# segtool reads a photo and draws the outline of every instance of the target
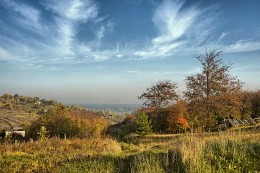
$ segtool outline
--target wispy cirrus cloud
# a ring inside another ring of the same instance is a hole
[[[134,56],[135,55],[142,58],[161,57],[165,57],[178,54],[187,55],[200,53],[205,51],[205,48],[214,48],[222,50],[226,53],[245,52],[260,50],[260,42],[254,41],[250,42],[245,40],[241,40],[230,42],[228,36],[233,34],[222,31],[220,35],[215,34],[219,32],[220,22],[218,22],[219,18],[218,18],[221,12],[218,5],[212,6],[202,9],[195,5],[185,6],[185,1],[175,0],[177,1],[164,0],[156,9],[152,17],[152,20],[157,30],[158,35],[149,40],[149,46],[141,50],[134,52]]]
[[[154,14],[152,19],[156,27],[158,28],[159,34],[158,36],[152,39],[152,43],[156,45],[159,45],[174,42],[186,33],[188,29],[193,23],[197,17],[198,17],[199,13],[198,9],[194,8],[190,8],[183,11],[181,9],[184,3],[184,1],[174,1],[166,0],[158,7]]]
[[[7,10],[12,11],[11,19],[19,22],[19,28],[24,28],[25,30],[13,30],[13,26],[9,26],[9,25],[0,20],[4,24],[6,29],[10,29],[13,33],[9,32],[8,35],[0,35],[0,40],[3,44],[0,44],[0,60],[10,61],[11,59],[21,63],[28,64],[29,68],[33,64],[39,67],[37,64],[70,63],[85,62],[89,60],[104,60],[112,57],[116,55],[116,50],[100,50],[99,47],[102,43],[102,39],[108,34],[112,32],[114,27],[115,23],[110,20],[104,21],[105,17],[99,16],[99,6],[92,0],[81,0],[73,1],[69,0],[61,1],[57,1],[45,0],[40,3],[49,13],[49,14],[52,19],[51,21],[45,19],[43,15],[41,15],[42,11],[22,2],[4,0],[2,3]],[[95,37],[93,41],[85,42],[78,39],[78,33],[80,26],[85,24],[94,25],[99,29],[92,33]],[[15,37],[12,35],[15,33]],[[35,33],[35,36],[31,33]]]
[[[75,1],[67,0],[59,1],[45,0],[41,3],[45,6],[47,10],[50,10],[57,14],[61,17],[63,18],[67,18],[68,20],[84,22],[88,22],[89,20],[97,17],[98,15],[99,8],[98,8],[96,3],[95,3],[91,0],[84,0],[86,1],[79,0]]]
[[[222,32],[218,39],[219,42],[225,38],[228,34],[229,33],[223,32]]]
[[[227,53],[231,53],[244,52],[248,52],[260,50],[260,42],[256,42],[243,40],[240,40],[232,44],[228,45],[222,46],[222,49]]]
[[[217,6],[212,6],[204,9],[200,9],[197,5],[192,5],[184,8],[185,1],[178,1],[164,0],[158,7],[155,11],[152,20],[154,24],[157,29],[158,35],[150,40],[150,45],[145,50],[137,51],[136,50],[135,55],[145,58],[154,57],[162,57],[169,56],[175,54],[189,54],[194,51],[204,49],[207,41],[212,41],[210,35],[214,32],[214,28],[212,24],[216,19],[218,15]]]
[[[7,8],[11,9],[18,14],[16,17],[17,21],[23,24],[24,26],[31,27],[36,28],[34,27],[39,27],[40,25],[39,21],[40,17],[40,11],[35,8],[31,6],[26,5],[22,3],[18,3],[12,0],[2,0],[0,3],[4,4],[6,7]]]
[[[100,46],[102,42],[103,37],[104,39],[105,34],[109,34],[109,33],[113,32],[115,25],[115,23],[111,21],[106,22],[108,23],[102,23],[95,32],[96,39],[91,43],[97,47],[101,47]]]
[[[90,0],[72,1],[68,0],[64,1],[55,1],[45,0],[43,3],[47,10],[51,10],[58,15],[55,19],[58,29],[57,33],[59,33],[58,36],[59,45],[58,50],[64,53],[67,59],[72,59],[74,63],[88,62],[97,61],[101,61],[106,60],[112,58],[116,55],[116,50],[110,49],[105,50],[100,48],[102,41],[106,34],[112,33],[115,23],[110,20],[104,21],[105,17],[99,16],[99,7],[94,1]],[[77,39],[78,29],[81,24],[85,24],[90,23],[91,25],[95,25],[98,29],[92,32],[96,39],[88,42],[82,42]]]
[[[99,9],[95,3],[91,0],[79,1],[73,1],[69,0],[61,1],[56,1],[46,0],[42,2],[42,4],[46,9],[57,15],[53,17],[55,22],[56,27],[57,25],[56,32],[57,34],[55,40],[55,44],[56,48],[60,53],[61,51],[61,56],[64,56],[66,60],[67,59],[75,59],[77,58],[77,54],[76,50],[78,40],[76,38],[78,30],[78,25],[82,23],[87,23],[91,20],[95,20],[98,16],[98,13]]]
[[[121,24],[117,24],[108,16],[104,16],[101,12],[101,3],[98,3],[94,0],[65,0],[61,1],[45,0],[39,2],[42,8],[34,7],[22,1],[8,0],[2,0],[0,3],[8,12],[10,23],[0,18],[0,23],[6,31],[0,33],[0,60],[20,62],[29,66],[33,64],[37,67],[41,67],[48,64],[77,63],[103,61],[110,59],[127,59],[136,60],[163,57],[168,57],[172,55],[189,55],[204,52],[205,48],[217,48],[222,50],[227,53],[255,51],[260,49],[260,43],[256,41],[250,41],[241,39],[229,41],[233,33],[229,31],[219,31],[218,17],[221,12],[216,5],[203,8],[197,4],[191,3],[187,4],[185,0],[165,0],[160,3],[151,3],[156,7],[150,19],[154,25],[155,35],[148,35],[146,40],[141,43],[135,41],[124,43],[117,42],[115,37],[112,43],[105,41],[107,35],[113,33],[115,28]],[[81,39],[81,34],[90,36],[91,39]],[[88,28],[92,28],[86,31],[81,28]]]

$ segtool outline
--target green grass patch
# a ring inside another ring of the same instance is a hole
[[[166,140],[161,140],[149,138],[143,143],[144,138],[140,139],[136,144],[134,143],[117,142],[110,138],[82,139],[72,139],[68,140],[56,139],[51,139],[41,142],[10,144],[1,144],[0,151],[0,172],[87,172],[94,173],[98,172],[105,173],[177,173],[192,172],[196,173],[213,172],[260,172],[259,162],[260,158],[260,133],[234,132],[229,131],[211,135],[207,134],[203,135],[192,134],[172,136]]]

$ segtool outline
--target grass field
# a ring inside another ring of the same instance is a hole
[[[91,172],[95,173],[100,172],[127,172],[147,173],[174,172],[232,172],[260,172],[260,167],[259,163],[260,157],[260,135],[259,130],[249,130],[251,131],[240,130],[212,133],[172,135],[151,135],[144,138],[135,137],[129,138],[122,143],[110,138],[78,139],[61,140],[63,139],[50,139],[46,141],[29,143],[1,144],[0,151],[0,172]]]

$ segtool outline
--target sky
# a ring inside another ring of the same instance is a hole
[[[126,104],[141,103],[137,98],[148,87],[157,81],[168,80],[177,83],[180,95],[185,89],[185,77],[200,72],[200,65],[195,57],[205,54],[205,50],[211,50],[215,49],[223,51],[221,57],[225,63],[232,66],[230,73],[245,83],[242,89],[249,90],[260,89],[260,0],[136,0],[64,0],[60,1],[48,0],[0,0],[0,94],[8,93],[52,99],[69,104]]]

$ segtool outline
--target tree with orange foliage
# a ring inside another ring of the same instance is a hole
[[[140,97],[139,95],[138,99],[143,100],[144,100],[144,106],[146,106],[150,108],[154,108],[158,110],[166,106],[171,102],[174,100],[177,100],[179,97],[176,91],[177,86],[176,84],[166,80],[167,81],[160,81],[155,84],[149,88],[146,89],[146,93],[145,91]]]
[[[167,118],[167,132],[174,133],[182,131],[186,128],[186,129],[189,128],[189,125],[185,117],[187,116],[186,103],[183,101],[179,101],[179,102],[173,105],[168,107],[168,113],[166,114]]]
[[[242,116],[241,112],[244,108],[244,105],[241,99],[241,89],[243,83],[229,73],[231,67],[229,65],[225,65],[220,57],[222,51],[211,50],[213,51],[206,51],[206,55],[197,57],[202,67],[202,71],[194,75],[191,75],[186,78],[187,89],[185,93],[185,96],[189,103],[188,105],[190,118],[195,126],[201,126],[207,128],[216,127],[220,121],[226,118],[239,118]]]
[[[178,100],[179,97],[176,91],[177,85],[178,84],[165,80],[167,81],[160,81],[155,84],[149,88],[146,89],[146,91],[145,93],[144,91],[142,95],[138,97],[138,99],[143,100],[144,100],[143,105],[147,107],[147,108],[151,108],[155,110],[157,116],[157,120],[154,121],[155,127],[158,132],[160,130],[159,123],[159,122],[162,117],[160,117],[160,112],[162,109],[163,108],[167,106],[172,102]]]

